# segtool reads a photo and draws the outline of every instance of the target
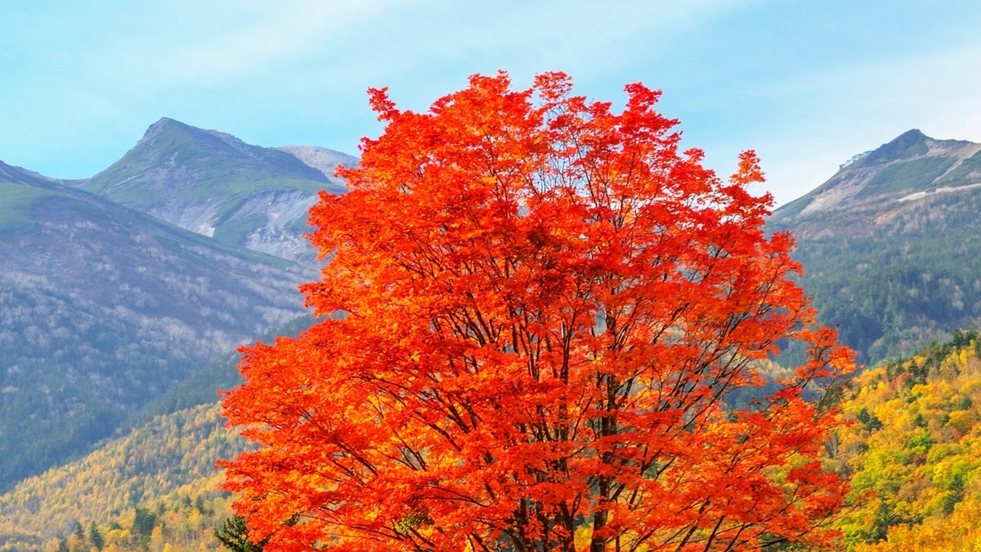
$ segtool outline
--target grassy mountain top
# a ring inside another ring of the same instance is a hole
[[[831,179],[804,196],[777,209],[771,218],[770,225],[795,229],[799,235],[807,236],[829,232],[839,235],[868,234],[885,215],[917,208],[916,200],[942,191],[947,192],[981,183],[981,145],[959,140],[935,140],[914,129],[845,165]],[[846,214],[835,219],[839,223],[831,228],[826,223],[835,213]]]
[[[316,190],[339,187],[320,171],[309,166],[287,152],[247,144],[229,134],[196,128],[168,118],[162,118],[148,128],[143,138],[118,161],[83,184],[83,189],[135,208],[150,208],[167,199],[169,194],[184,193],[197,200],[206,201],[217,196],[237,196],[259,191],[294,189]]]
[[[306,223],[309,208],[317,199],[320,190],[343,194],[344,185],[324,174],[340,163],[350,164],[355,158],[323,148],[294,146],[278,149],[249,145],[226,133],[196,128],[164,117],[149,127],[142,139],[116,163],[80,185],[83,189],[197,233],[212,237],[224,243],[248,248],[316,267],[316,253],[302,236],[311,230]]]

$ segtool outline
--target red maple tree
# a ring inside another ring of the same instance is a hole
[[[836,345],[834,331],[816,327],[814,310],[791,276],[801,270],[791,258],[792,238],[784,233],[766,237],[762,228],[773,199],[750,195],[746,186],[763,179],[753,152],[741,155],[738,173],[725,183],[701,165],[701,150],[680,151],[676,123],[654,110],[660,93],[632,83],[623,112],[571,94],[571,81],[562,73],[541,74],[529,90],[514,91],[506,74],[472,77],[468,88],[438,100],[426,114],[398,110],[383,90],[370,90],[372,106],[386,126],[380,139],[363,139],[361,167],[340,170],[351,190],[337,197],[324,193],[312,209],[313,243],[327,262],[320,281],[302,286],[309,305],[326,318],[297,338],[246,348],[240,368],[247,383],[224,396],[224,414],[259,446],[228,463],[226,489],[239,493],[235,508],[270,550],[432,551],[715,550],[751,549],[786,541],[825,542],[827,518],[841,506],[846,484],[820,466],[823,444],[840,419],[826,400],[804,398],[805,390],[849,370],[853,355]],[[732,391],[766,383],[757,367],[787,338],[810,342],[810,361],[781,381],[777,392],[740,409],[725,403]]]

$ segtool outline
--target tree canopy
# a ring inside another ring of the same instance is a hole
[[[655,111],[659,92],[631,83],[622,112],[573,94],[570,78],[561,73],[542,74],[528,90],[513,91],[507,74],[471,77],[468,88],[441,98],[426,113],[398,110],[384,90],[370,90],[371,105],[386,126],[380,138],[363,140],[361,166],[339,170],[351,189],[344,195],[323,194],[311,210],[312,240],[326,263],[320,280],[301,287],[317,315],[332,315],[299,336],[246,348],[240,369],[247,382],[224,397],[224,413],[259,447],[227,463],[226,489],[239,493],[235,508],[270,551],[322,549],[362,551],[527,550],[726,550],[831,538],[825,523],[841,504],[846,484],[821,466],[821,448],[840,417],[824,387],[852,366],[852,353],[836,344],[834,331],[816,326],[814,310],[793,279],[800,267],[791,259],[792,237],[781,232],[768,238],[761,229],[773,199],[750,195],[747,187],[764,179],[753,151],[741,154],[738,172],[725,182],[704,166],[698,148],[681,152],[677,122]],[[810,359],[745,408],[728,407],[725,399],[734,390],[768,383],[755,367],[787,340],[808,343]]]

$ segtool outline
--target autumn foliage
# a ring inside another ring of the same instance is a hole
[[[955,331],[951,342],[930,344],[913,355],[867,370],[851,382],[850,396],[842,403],[844,415],[853,422],[839,432],[836,460],[846,465],[851,477],[853,506],[838,521],[850,550],[866,552],[981,550],[981,336],[975,331]]]
[[[846,484],[820,466],[824,442],[840,418],[819,386],[851,367],[851,354],[836,345],[834,331],[815,327],[815,313],[791,277],[800,268],[790,259],[791,237],[761,231],[772,199],[750,195],[746,186],[763,179],[753,152],[741,155],[738,173],[725,183],[701,165],[701,150],[680,151],[676,123],[653,109],[660,93],[632,83],[623,112],[572,94],[565,74],[541,74],[529,90],[513,91],[504,74],[473,77],[468,88],[438,100],[426,114],[398,110],[383,90],[371,90],[371,104],[386,126],[381,138],[363,141],[361,167],[341,170],[351,189],[345,196],[324,194],[312,209],[313,241],[327,262],[320,281],[302,286],[309,305],[326,319],[298,337],[245,348],[241,369],[247,383],[224,397],[224,413],[260,446],[228,463],[226,488],[238,493],[236,509],[257,539],[269,537],[268,550],[432,551],[537,550],[748,550],[782,541],[827,542],[826,520],[841,504]],[[739,409],[726,405],[732,391],[766,383],[755,368],[785,338],[809,341],[812,359],[780,382],[778,391]]]

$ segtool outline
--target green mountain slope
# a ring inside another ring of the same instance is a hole
[[[108,435],[133,411],[234,346],[300,315],[301,297],[295,286],[313,276],[308,270],[284,260],[218,243],[81,191],[0,163],[0,489],[82,452]]]
[[[955,328],[981,325],[981,144],[951,140],[933,140],[915,129],[862,156],[807,195],[778,209],[767,223],[770,231],[792,231],[800,247],[795,255],[807,272],[801,283],[813,298],[823,324],[838,325],[844,341],[860,352],[860,361],[869,362],[909,353],[931,340],[948,338]]]
[[[317,191],[325,189],[333,193],[343,192],[343,185],[327,177],[322,169],[355,158],[320,148],[293,148],[295,152],[249,145],[228,134],[197,128],[163,117],[148,128],[143,138],[117,162],[82,184],[83,189],[197,233],[213,237],[227,244],[238,245],[308,264],[315,263],[315,252],[301,235],[309,230],[306,224],[307,210],[316,200]],[[315,168],[301,161],[300,156],[321,163]]]

